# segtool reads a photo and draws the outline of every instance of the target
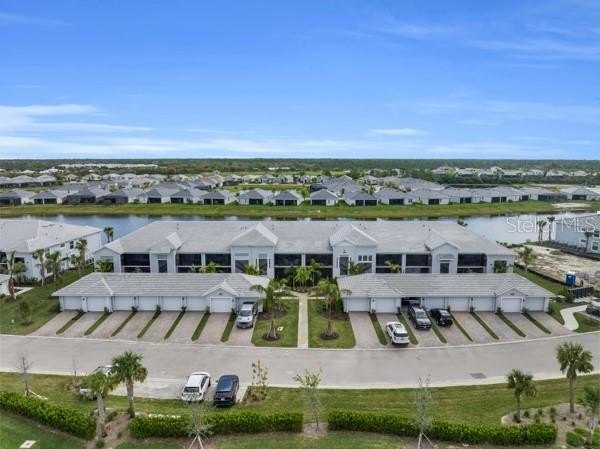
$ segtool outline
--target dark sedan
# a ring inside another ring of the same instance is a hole
[[[600,302],[592,301],[593,302],[586,307],[586,312],[589,314],[593,315],[600,316]]]
[[[232,406],[236,403],[236,399],[239,387],[239,379],[237,375],[223,375],[218,380],[214,397],[213,402],[215,406]]]
[[[436,324],[443,327],[448,327],[453,324],[453,320],[451,314],[445,309],[431,309],[430,312],[431,317],[435,320]]]

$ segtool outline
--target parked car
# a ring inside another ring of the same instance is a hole
[[[588,314],[600,316],[600,302],[594,301],[593,301],[586,307],[586,311]]]
[[[111,375],[112,373],[113,365],[104,365],[96,368],[92,373],[92,375],[97,373],[100,372],[107,376],[107,377]],[[89,397],[90,399],[94,399],[96,398],[92,396],[90,389],[85,385],[85,380],[79,390],[79,395]]]
[[[204,400],[207,391],[211,384],[211,378],[209,373],[203,372],[194,372],[189,377],[181,393],[181,400],[187,402],[199,402]]]
[[[417,329],[431,329],[431,322],[424,309],[418,306],[410,306],[408,309],[409,318]]]
[[[451,314],[445,309],[430,309],[430,315],[435,321],[437,325],[445,327],[449,327],[453,324],[453,320]]]
[[[233,406],[236,402],[237,395],[239,388],[239,379],[237,375],[224,375],[219,378],[213,400],[214,406]]]
[[[408,332],[403,324],[399,322],[388,322],[385,327],[387,335],[388,335],[392,343],[396,345],[408,345],[410,341]]]
[[[246,302],[241,305],[236,318],[236,326],[239,328],[253,328],[257,313],[257,308],[255,303]]]

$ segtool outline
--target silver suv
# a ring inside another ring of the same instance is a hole
[[[254,324],[256,318],[257,312],[256,303],[243,303],[241,307],[238,312],[236,320],[236,326],[239,328],[252,328]]]

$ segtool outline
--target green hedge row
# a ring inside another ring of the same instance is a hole
[[[551,444],[556,440],[557,430],[555,426],[548,424],[536,424],[521,426],[511,426],[476,424],[462,424],[434,421],[427,433],[428,437],[438,440],[472,444],[491,444],[512,446],[530,444]],[[348,410],[337,410],[328,413],[328,429],[335,430],[364,431],[368,432],[394,434],[404,436],[418,436],[418,427],[413,419],[387,414],[372,412],[360,412]]]
[[[303,427],[303,415],[299,413],[260,413],[248,411],[241,411],[229,413],[216,413],[208,416],[207,420],[213,426],[211,430],[214,434],[257,433],[280,431],[291,432],[301,432]],[[184,437],[188,435],[188,425],[189,421],[186,417],[172,416],[143,416],[139,415],[130,421],[129,428],[134,438],[163,437]]]
[[[27,397],[17,393],[11,392],[0,391],[0,409],[8,411],[31,419],[40,423],[84,439],[93,439],[96,428],[96,422],[94,418],[79,411],[51,404],[44,400],[33,397]]]

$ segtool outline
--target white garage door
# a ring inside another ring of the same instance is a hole
[[[117,297],[113,297],[113,310],[116,311],[127,311],[131,310],[132,306],[134,305],[134,301],[133,297],[129,296],[125,296],[119,297],[121,296]]]
[[[92,312],[103,312],[107,302],[105,297],[88,297],[86,301],[87,305],[87,311]]]
[[[397,313],[396,299],[392,298],[380,298],[376,300],[374,305],[376,313]]]
[[[366,312],[370,311],[370,300],[367,298],[354,298],[350,299],[344,299],[344,303],[346,312],[353,312],[357,311]]]
[[[475,311],[496,311],[494,298],[474,298],[473,301],[473,306]]]
[[[438,298],[433,297],[429,298],[424,298],[423,304],[425,308],[429,309],[444,308],[445,306],[445,299],[443,298]]]
[[[470,307],[470,299],[468,298],[449,298],[448,306],[449,306],[452,311],[469,311]]]
[[[158,304],[157,299],[157,297],[139,297],[138,300],[138,310],[143,311],[155,311],[156,309],[156,305]]]
[[[229,297],[210,297],[210,313],[230,313],[233,308],[233,298]]]
[[[187,297],[186,302],[186,310],[189,311],[206,311],[207,306],[207,302],[205,298],[203,297]]]
[[[183,303],[181,297],[163,297],[162,302],[162,310],[167,311],[180,311]]]
[[[523,307],[527,309],[529,311],[544,311],[545,302],[545,298],[526,298],[523,304]]]
[[[521,312],[521,299],[523,298],[517,297],[503,297],[502,300],[502,311],[507,313],[520,312]]]
[[[78,310],[82,308],[82,298],[80,297],[63,297],[63,310]]]

